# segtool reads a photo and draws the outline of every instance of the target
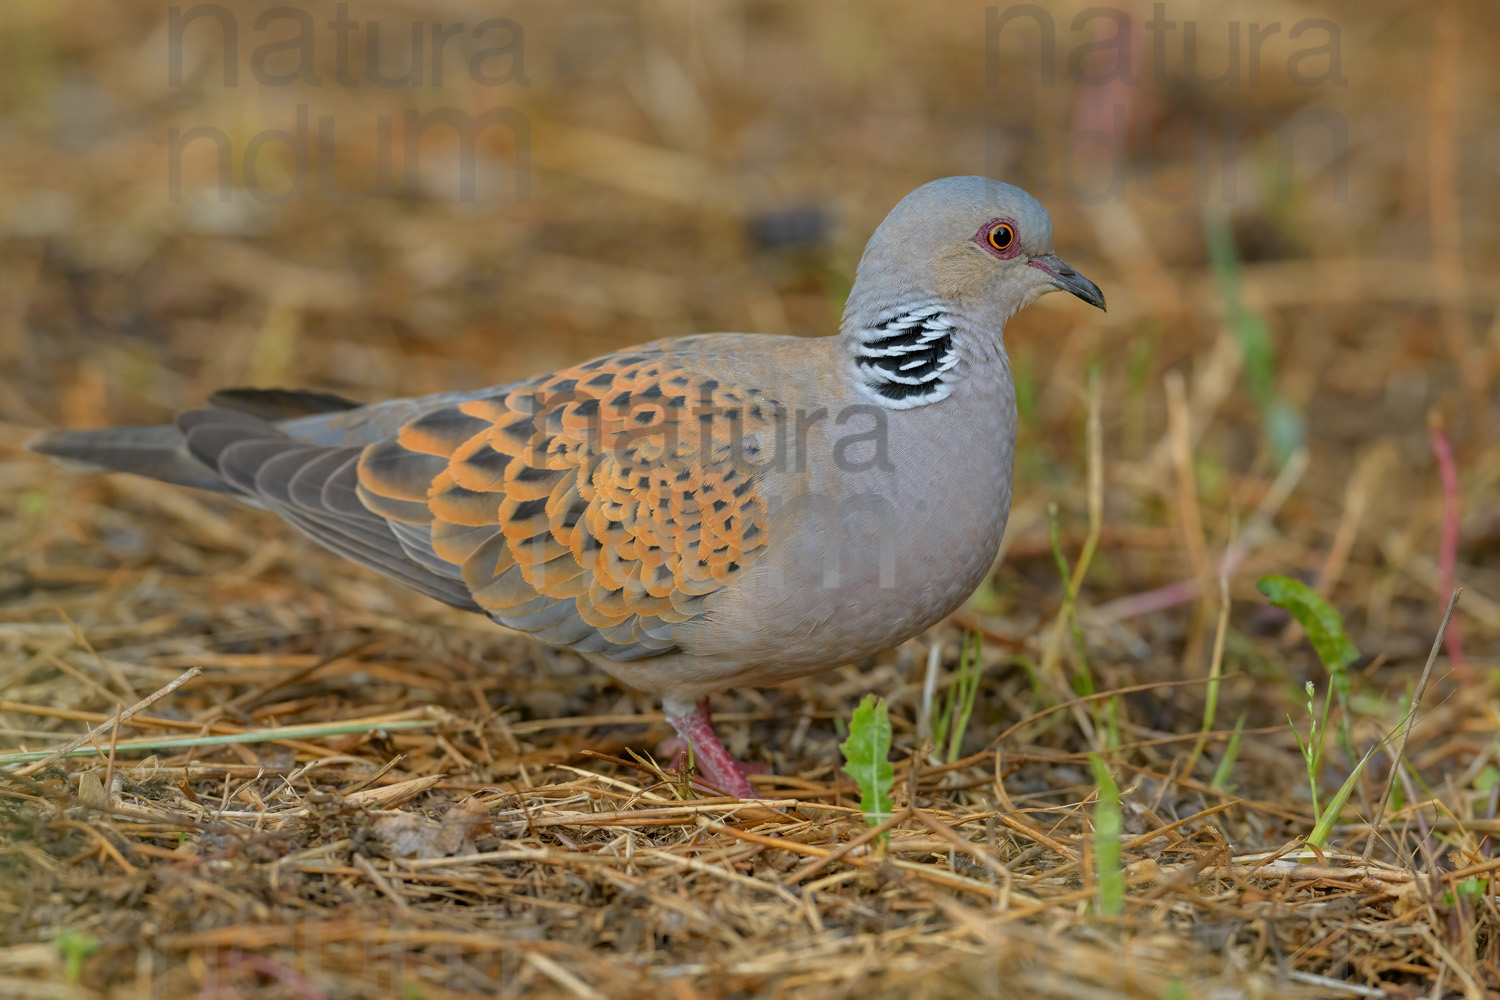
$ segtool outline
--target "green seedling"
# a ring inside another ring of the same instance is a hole
[[[63,957],[64,975],[69,983],[77,984],[81,981],[83,961],[101,948],[101,942],[96,938],[87,932],[65,929],[56,937],[56,944]]]
[[[1349,727],[1351,681],[1347,667],[1361,655],[1348,638],[1338,611],[1304,583],[1282,576],[1267,576],[1257,582],[1257,587],[1273,604],[1286,610],[1302,625],[1317,655],[1330,675],[1320,713],[1316,708],[1316,687],[1310,680],[1306,685],[1310,729],[1305,743],[1288,714],[1288,720],[1306,764],[1313,811],[1317,818],[1308,842],[1317,848],[1323,846],[1375,748],[1358,760],[1348,777],[1324,808],[1320,808],[1317,787],[1317,777],[1322,760],[1323,742],[1332,699],[1336,693],[1340,705],[1340,740],[1351,761],[1355,758],[1352,737]]]
[[[1455,888],[1455,892],[1444,893],[1444,904],[1451,907],[1461,898],[1465,898],[1475,903],[1484,897],[1484,883],[1478,878],[1472,877],[1459,882]]]
[[[1289,612],[1304,629],[1317,655],[1329,673],[1330,689],[1337,698],[1340,709],[1340,741],[1351,763],[1356,757],[1350,726],[1350,697],[1352,684],[1348,666],[1360,657],[1359,651],[1348,638],[1340,614],[1308,585],[1284,576],[1267,576],[1257,581],[1257,588],[1272,604]]]
[[[894,782],[894,769],[888,758],[892,740],[892,731],[885,701],[867,694],[854,712],[849,723],[848,738],[839,746],[845,761],[843,771],[855,781],[860,793],[860,808],[870,826],[876,826],[890,818],[893,813],[890,792]]]
[[[1305,763],[1312,806],[1314,814],[1320,814],[1317,776],[1321,766],[1323,743],[1332,692],[1331,687],[1326,690],[1321,715],[1316,710],[1315,686],[1310,680],[1306,685],[1307,702],[1306,706],[1310,721],[1308,736],[1305,742],[1288,712],[1287,720]]]

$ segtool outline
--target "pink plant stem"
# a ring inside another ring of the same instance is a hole
[[[1120,621],[1163,610],[1190,602],[1197,597],[1201,589],[1198,580],[1183,581],[1140,593],[1116,599],[1100,605],[1094,609],[1093,616],[1102,621]],[[1233,575],[1248,554],[1248,547],[1238,542],[1230,544],[1215,563],[1215,573]]]
[[[1444,500],[1444,511],[1439,556],[1439,596],[1452,594],[1455,584],[1455,572],[1460,525],[1460,499],[1458,474],[1452,448],[1442,418],[1435,414],[1429,420],[1430,438],[1438,467]],[[1455,618],[1449,626],[1446,636],[1446,650],[1460,680],[1466,683],[1470,680],[1470,672],[1464,655],[1459,621]]]

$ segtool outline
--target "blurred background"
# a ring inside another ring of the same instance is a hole
[[[308,669],[362,640],[364,653],[273,719],[285,721],[468,698],[513,720],[657,710],[596,672],[350,568],[235,503],[117,477],[76,477],[20,450],[33,429],[164,422],[224,385],[295,386],[372,399],[505,382],[639,341],[706,330],[833,334],[864,240],[899,197],[936,176],[983,173],[1028,188],[1053,214],[1058,253],[1105,289],[1108,314],[1050,295],[1005,331],[1023,414],[1007,557],[958,621],[989,636],[973,749],[1034,707],[1030,680],[1065,595],[1050,537],[1075,561],[1090,526],[1086,421],[1092,392],[1101,418],[1102,532],[1078,601],[1090,662],[1102,687],[1198,676],[1206,672],[1221,566],[1232,598],[1219,726],[1242,713],[1265,734],[1245,742],[1239,781],[1264,800],[1305,800],[1286,713],[1323,674],[1306,642],[1253,589],[1257,576],[1279,572],[1312,584],[1343,614],[1361,654],[1361,741],[1388,733],[1427,653],[1453,581],[1466,587],[1439,676],[1486,683],[1500,636],[1500,448],[1494,418],[1500,367],[1500,8],[1491,2],[1114,0],[1113,5],[655,0],[626,3],[161,3],[144,0],[8,0],[0,6],[0,644],[0,690],[17,701],[103,711],[201,664],[200,709],[270,676],[267,656]],[[781,774],[834,774],[838,720],[870,689],[889,697],[901,747],[910,745],[927,646],[922,639],[871,664],[720,703],[756,725],[732,727],[730,749],[769,760]],[[1449,767],[1467,797],[1494,814],[1493,716],[1481,697],[1445,701],[1420,767]],[[1130,699],[1118,721],[1130,739],[1196,732],[1203,707],[1198,687]],[[640,727],[612,736],[534,730],[524,744],[532,768],[642,740]],[[8,721],[35,741],[65,724],[18,713]],[[1240,831],[1272,848],[1291,835],[1272,823]],[[959,628],[938,631],[945,663],[957,660]],[[1034,740],[1073,746],[1072,722]]]

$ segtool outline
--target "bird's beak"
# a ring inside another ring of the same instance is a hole
[[[1054,254],[1048,254],[1031,257],[1028,261],[1029,265],[1043,271],[1050,276],[1053,285],[1057,288],[1071,293],[1086,302],[1102,310],[1106,310],[1105,299],[1102,292],[1096,284],[1080,274]]]

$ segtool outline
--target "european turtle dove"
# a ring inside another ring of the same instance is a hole
[[[1061,288],[1102,309],[1102,292],[1052,253],[1052,224],[1042,205],[1017,187],[978,177],[953,177],[918,187],[892,210],[866,246],[837,336],[820,338],[735,334],[689,336],[626,348],[557,372],[496,387],[362,405],[335,396],[275,390],[229,390],[168,426],[53,433],[32,444],[44,454],[238,496],[275,513],[319,544],[426,594],[583,655],[628,684],[658,694],[705,782],[742,798],[756,792],[712,730],[707,696],[733,686],[771,684],[861,658],[922,632],[956,609],[983,579],[998,549],[1009,510],[1017,411],[1001,330],[1012,316],[1043,294]]]

